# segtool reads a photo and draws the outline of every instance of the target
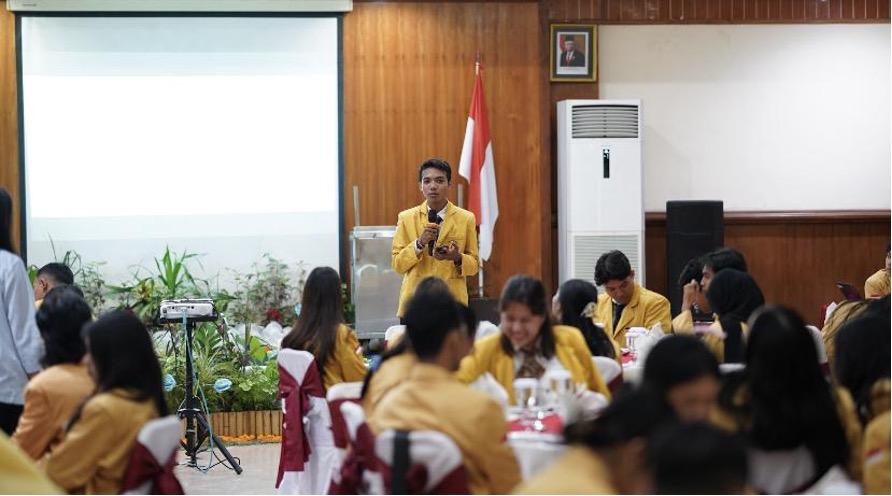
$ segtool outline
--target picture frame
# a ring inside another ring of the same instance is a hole
[[[550,66],[550,80],[554,82],[597,82],[597,25],[589,24],[551,24],[549,40]]]

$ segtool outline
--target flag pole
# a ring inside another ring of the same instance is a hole
[[[478,231],[478,257],[479,261],[478,280],[478,294],[481,299],[485,297],[484,290],[484,264],[482,258],[479,258],[479,245],[480,239]],[[477,50],[475,60],[475,77],[479,75],[481,67],[481,55],[479,50]]]

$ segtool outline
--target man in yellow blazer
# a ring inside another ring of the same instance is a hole
[[[622,347],[626,347],[625,338],[626,331],[632,327],[642,327],[649,328],[659,322],[664,332],[671,332],[671,321],[670,304],[666,298],[639,285],[634,279],[634,272],[627,257],[620,251],[615,250],[604,254],[597,261],[595,271],[595,284],[604,287],[605,292],[599,295],[593,322],[604,325],[604,331]]]
[[[397,316],[403,317],[407,303],[419,282],[426,277],[435,276],[445,281],[456,300],[464,304],[469,303],[465,277],[477,274],[479,267],[476,221],[474,214],[451,203],[448,198],[452,172],[448,163],[440,159],[428,159],[419,168],[419,186],[426,200],[420,205],[401,212],[398,217],[397,229],[392,246],[392,268],[403,277]]]
[[[461,360],[472,348],[473,340],[462,328],[462,308],[446,292],[427,292],[414,295],[405,312],[406,332],[418,360],[402,384],[383,397],[367,422],[376,435],[388,429],[405,430],[433,430],[447,435],[461,451],[471,494],[508,494],[520,481],[520,470],[513,451],[506,443],[507,423],[501,407],[492,399],[461,384],[453,376]]]

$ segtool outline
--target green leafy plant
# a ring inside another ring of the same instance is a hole
[[[243,274],[235,272],[233,278],[236,285],[229,309],[229,315],[235,322],[248,324],[253,323],[265,325],[272,321],[278,322],[284,326],[290,324],[295,316],[294,307],[300,300],[306,276],[306,270],[303,262],[299,262],[294,270],[285,263],[266,253],[263,257],[264,263],[253,263],[254,272]]]

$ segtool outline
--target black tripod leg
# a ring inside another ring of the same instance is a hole
[[[230,464],[236,473],[237,474],[241,474],[243,470],[240,466],[234,459],[222,441],[220,441],[218,437],[210,431],[207,421],[203,414],[199,413],[196,418],[201,429],[209,436],[212,443],[212,447],[217,448],[221,451],[224,457]]]

